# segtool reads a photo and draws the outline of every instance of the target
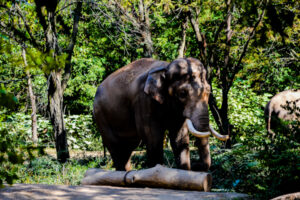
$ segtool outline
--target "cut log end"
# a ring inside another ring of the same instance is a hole
[[[212,181],[212,175],[208,173],[207,174],[207,175],[203,182],[203,188],[205,192],[210,192],[211,191]]]

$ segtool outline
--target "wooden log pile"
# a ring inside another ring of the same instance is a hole
[[[83,185],[101,185],[122,186],[145,187],[156,187],[174,189],[189,190],[206,191],[206,192],[210,191],[212,183],[212,177],[210,173],[202,172],[197,172],[170,168],[164,167],[160,165],[156,165],[155,167],[147,169],[135,171],[112,171],[93,168],[94,169],[88,169],[81,183]]]

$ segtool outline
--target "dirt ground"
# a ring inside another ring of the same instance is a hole
[[[69,151],[70,155],[70,158],[75,158],[80,159],[78,158],[93,157],[99,157],[103,156],[103,150],[102,152],[100,151],[88,151],[78,150],[74,150],[70,149]],[[46,148],[45,151],[46,154],[55,158],[56,158],[56,152],[55,148]]]
[[[186,191],[174,190],[166,189],[144,188],[127,188],[123,187],[101,186],[76,186],[54,185],[30,184],[14,184],[12,187],[8,186],[0,190],[0,200],[36,200],[34,199],[42,200],[57,200],[55,199],[64,200],[101,200],[114,200],[118,199],[131,200],[139,200],[143,199],[152,200],[156,199],[171,200],[185,200],[208,199],[216,200],[235,199],[251,199],[248,195],[235,193],[220,193],[208,192]]]

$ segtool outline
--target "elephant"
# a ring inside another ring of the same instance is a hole
[[[198,170],[207,171],[211,164],[209,145],[209,140],[208,138],[211,133],[221,140],[227,140],[229,135],[222,135],[215,131],[209,124],[208,100],[211,88],[207,81],[206,74],[206,70],[201,62],[194,58],[182,58],[169,62],[161,61],[150,58],[144,58],[133,62],[119,69],[110,75],[101,83],[96,92],[93,107],[93,113],[95,121],[100,131],[104,145],[110,153],[116,170],[125,170],[127,171],[131,169],[130,158],[133,151],[142,143],[146,145],[147,159],[147,163],[148,167],[152,167],[163,162],[163,143],[165,133],[167,130],[176,163],[179,169],[191,170],[189,146],[189,131],[198,138],[196,142],[200,158],[198,166]]]
[[[300,91],[299,89],[297,90],[289,90],[283,91],[279,93],[272,97],[270,101],[266,104],[264,112],[265,112],[265,116],[267,132],[274,138],[275,134],[273,130],[280,129],[286,129],[284,130],[291,129],[289,128],[291,127],[282,125],[281,121],[295,121],[300,122]],[[297,132],[299,132],[299,126]]]

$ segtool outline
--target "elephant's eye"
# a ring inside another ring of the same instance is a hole
[[[178,97],[182,99],[185,99],[187,97],[188,93],[186,90],[180,90],[178,94]]]

